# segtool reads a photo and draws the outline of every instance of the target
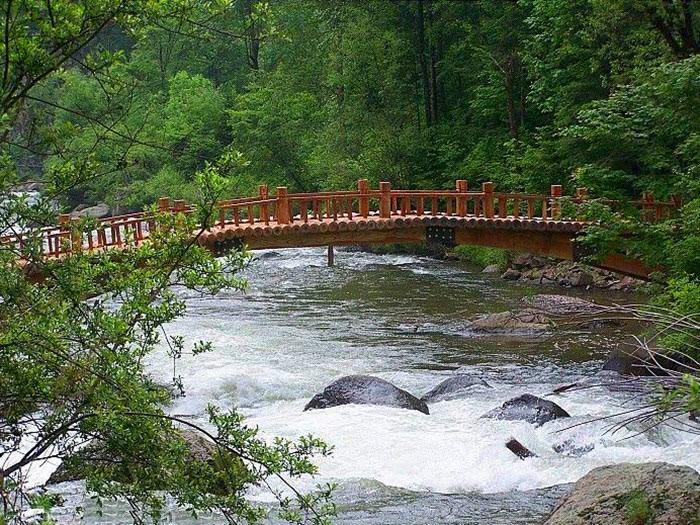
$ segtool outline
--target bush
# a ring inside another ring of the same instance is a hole
[[[502,249],[468,245],[460,245],[455,248],[455,252],[459,259],[476,265],[481,267],[485,267],[491,265],[497,265],[502,271],[507,268],[509,260],[509,252]]]

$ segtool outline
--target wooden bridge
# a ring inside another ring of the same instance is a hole
[[[379,189],[370,189],[367,180],[359,180],[357,190],[311,193],[289,194],[286,187],[278,187],[273,197],[266,186],[260,186],[258,196],[218,202],[218,217],[199,237],[200,244],[219,254],[234,247],[246,245],[250,249],[369,244],[431,242],[449,246],[468,244],[500,248],[577,261],[583,256],[575,239],[591,222],[564,215],[564,202],[583,203],[587,198],[587,189],[578,188],[575,196],[563,197],[561,185],[552,185],[550,195],[496,192],[492,182],[484,182],[478,191],[469,191],[466,180],[457,180],[455,190],[394,190],[388,182],[381,182]],[[146,242],[156,223],[151,212],[139,212],[102,219],[92,231],[81,231],[74,217],[60,215],[58,226],[40,229],[43,258],[58,258],[76,252],[122,249]],[[631,204],[641,209],[644,219],[654,221],[670,216],[680,205],[680,201],[657,202],[647,193],[642,199]],[[644,278],[649,276],[650,269],[638,261],[613,253],[599,263],[600,267]],[[190,214],[195,211],[183,201],[161,198],[158,205],[162,212]],[[21,247],[28,235],[16,234],[0,238],[0,242]]]

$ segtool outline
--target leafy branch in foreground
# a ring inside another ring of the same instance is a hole
[[[640,322],[649,329],[643,336],[634,336],[627,353],[634,362],[635,375],[624,380],[604,381],[588,384],[574,384],[558,390],[578,390],[604,386],[609,386],[635,394],[634,399],[644,401],[639,405],[593,421],[604,419],[613,421],[606,431],[615,433],[634,424],[641,434],[662,424],[694,434],[700,434],[700,323],[700,312],[684,314],[677,309],[656,305],[624,305],[611,307],[601,307],[596,312],[567,319],[571,323],[579,323],[585,320],[622,320]]]
[[[48,261],[41,256],[40,237],[29,236],[21,250],[11,244],[0,245],[0,488],[0,523],[24,523],[28,506],[48,507],[48,499],[37,496],[30,483],[35,467],[50,459],[68,460],[85,476],[88,490],[98,498],[118,498],[127,501],[134,523],[160,518],[167,496],[191,513],[218,511],[230,522],[258,522],[266,511],[245,498],[252,486],[268,487],[280,501],[282,516],[296,523],[325,523],[333,510],[328,487],[315,495],[301,494],[288,480],[317,472],[311,456],[330,453],[325,444],[313,438],[267,442],[235,412],[222,413],[211,407],[207,428],[168,415],[163,409],[170,401],[165,389],[154,385],[145,372],[144,358],[169,337],[163,328],[183,314],[186,306],[178,287],[212,295],[225,288],[239,290],[247,284],[236,273],[248,262],[245,252],[234,252],[219,260],[199,245],[197,239],[211,221],[215,201],[224,183],[221,173],[229,167],[225,161],[207,167],[199,176],[202,191],[196,214],[153,214],[154,227],[147,242],[123,250],[76,254]],[[194,458],[184,429],[192,430],[208,443],[209,454]],[[28,226],[25,202],[6,198],[17,228]],[[26,272],[28,266],[43,280],[34,284]],[[279,479],[286,490],[273,489],[269,479]],[[193,351],[205,351],[208,345],[199,342]],[[89,228],[89,220],[79,226]]]

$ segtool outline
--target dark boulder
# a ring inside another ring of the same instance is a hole
[[[503,273],[501,277],[506,280],[518,280],[521,276],[521,272],[515,269],[511,268],[509,268]]]
[[[430,414],[426,403],[407,392],[382,379],[374,377],[361,375],[349,375],[336,380],[326,387],[322,392],[315,395],[304,408],[304,410],[328,408],[348,404],[359,404],[378,405],[417,410],[425,414]]]
[[[505,447],[522,460],[533,457],[539,457],[530,450],[517,440],[515,438],[511,438],[505,443]]]
[[[673,353],[669,355],[657,354],[651,355],[645,348],[637,348],[630,350],[614,350],[603,365],[603,370],[613,371],[622,375],[637,376],[663,376],[668,375],[668,371],[683,373],[692,373],[694,369],[692,360],[687,356],[680,353]]]
[[[457,374],[443,381],[424,395],[422,396],[421,400],[427,403],[435,402],[448,399],[452,399],[464,396],[468,390],[475,386],[481,386],[490,388],[489,384],[481,378],[465,374]]]
[[[507,420],[522,420],[540,426],[549,421],[560,418],[571,417],[566,411],[556,404],[552,402],[530,394],[524,394],[505,402],[501,407],[499,407],[483,415],[482,418],[489,418]]]
[[[278,252],[274,251],[264,251],[266,252],[258,253],[256,256],[257,259],[262,260],[276,258],[280,257],[282,255]]]

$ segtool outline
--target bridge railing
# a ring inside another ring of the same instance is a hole
[[[552,185],[549,195],[503,192],[496,192],[493,182],[484,182],[478,191],[469,191],[467,180],[457,180],[454,190],[394,190],[389,182],[381,182],[379,189],[370,189],[368,180],[359,180],[357,190],[289,194],[286,187],[278,187],[274,196],[270,195],[267,185],[260,185],[257,196],[220,201],[214,227],[222,228],[239,227],[269,228],[292,224],[368,220],[376,221],[408,216],[473,217],[481,219],[510,219],[540,221],[578,220],[578,217],[565,216],[564,202],[582,203],[588,200],[587,189],[578,187],[575,197],[563,197],[561,185]],[[81,231],[76,219],[66,214],[59,216],[59,225],[0,237],[0,245],[11,245],[20,251],[32,236],[39,236],[42,253],[48,259],[83,250],[105,250],[143,243],[156,226],[155,217],[151,212],[138,212],[101,219],[97,226],[89,231]],[[651,193],[645,193],[640,200],[627,203],[640,209],[644,220],[657,221],[673,215],[682,204],[677,196],[668,202],[656,201]],[[158,209],[162,212],[190,214],[194,210],[183,201],[164,198],[158,200]],[[623,204],[615,201],[598,201],[619,208]]]

